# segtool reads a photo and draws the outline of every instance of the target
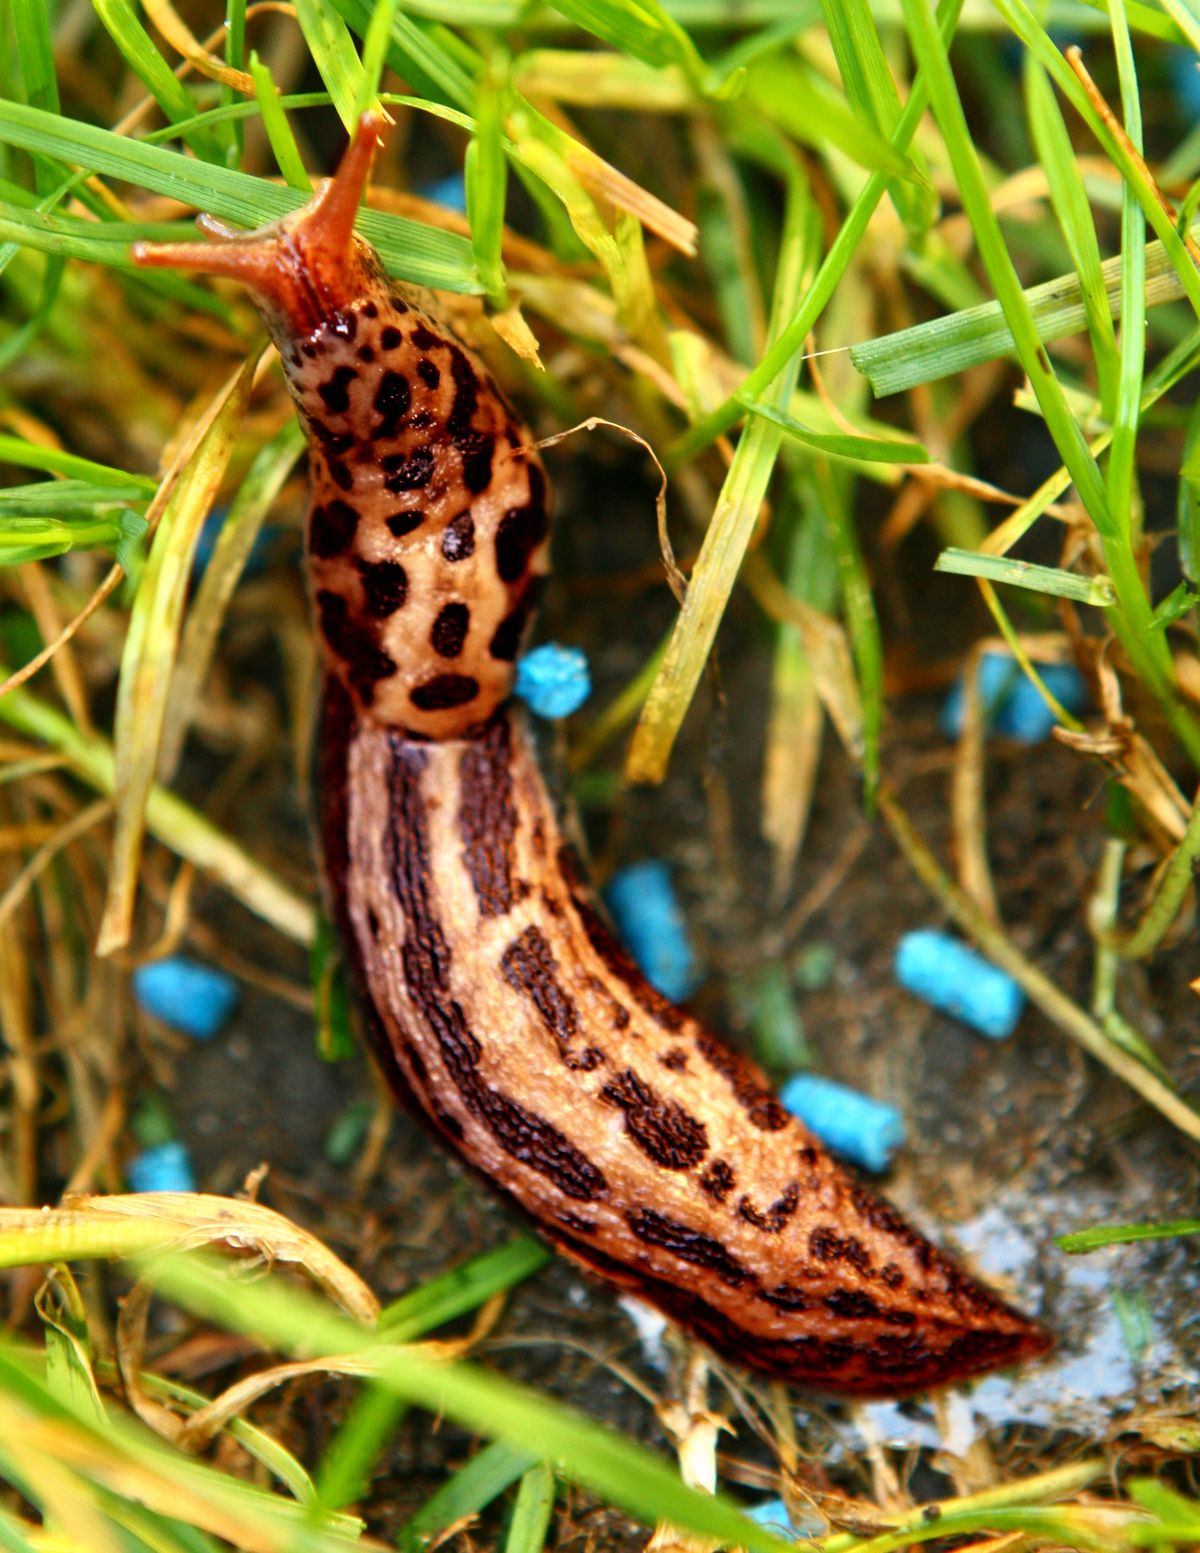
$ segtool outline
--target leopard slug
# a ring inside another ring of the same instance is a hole
[[[391,1084],[467,1162],[528,1213],[551,1243],[586,1269],[643,1297],[733,1361],[830,1393],[901,1396],[1042,1353],[1046,1333],[967,1276],[839,1165],[775,1099],[761,1072],[647,984],[600,918],[561,834],[522,716],[509,704],[515,662],[548,561],[549,497],[545,473],[526,431],[476,357],[417,298],[390,285],[375,252],[352,232],[380,126],[365,115],[338,171],[300,211],[245,235],[202,217],[210,241],[136,248],[136,261],[234,278],[248,289],[264,318],[310,441],[312,496],[306,543],[309,585],[327,669],[317,757],[324,880],[374,1047]]]

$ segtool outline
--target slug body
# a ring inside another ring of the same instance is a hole
[[[328,669],[317,754],[325,883],[375,1049],[396,1092],[417,1106],[444,1141],[533,1217],[548,1240],[587,1269],[641,1295],[733,1360],[826,1392],[879,1396],[919,1391],[1044,1352],[1047,1335],[962,1272],[841,1167],[775,1100],[760,1071],[652,989],[609,934],[565,846],[522,719],[507,703],[517,653],[548,556],[546,477],[527,435],[476,358],[440,322],[390,287],[375,255],[352,231],[379,124],[365,116],[338,174],[304,209],[253,235],[215,230],[216,242],[141,248],[138,260],[236,277],[250,289],[269,327],[310,442],[313,490],[307,542],[311,593]]]

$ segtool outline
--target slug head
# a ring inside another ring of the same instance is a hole
[[[298,210],[254,231],[241,232],[206,214],[197,223],[210,241],[172,244],[135,243],[131,257],[138,266],[170,268],[233,279],[246,288],[259,309],[276,344],[309,335],[377,283],[376,261],[369,245],[354,235],[354,223],[368,180],[383,121],[380,113],[364,113],[334,178],[323,181],[312,198]]]

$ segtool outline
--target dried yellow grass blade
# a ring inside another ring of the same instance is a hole
[[[122,948],[129,943],[146,817],[146,805],[156,774],[168,695],[173,675],[183,609],[194,553],[204,519],[221,484],[252,389],[257,357],[249,358],[216,395],[178,463],[155,533],[132,613],[122,657],[114,733],[116,817],[112,869],[95,953],[101,957]]]
[[[69,1196],[59,1208],[0,1208],[0,1267],[29,1265],[47,1261],[128,1257],[152,1250],[181,1250],[216,1245],[251,1251],[269,1261],[298,1265],[346,1313],[366,1326],[375,1325],[379,1311],[378,1301],[367,1285],[319,1240],[280,1214],[253,1202],[199,1193],[146,1193],[108,1196]]]

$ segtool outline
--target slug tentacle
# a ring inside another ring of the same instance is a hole
[[[446,326],[389,287],[378,261],[350,230],[377,131],[365,118],[340,173],[305,209],[260,233],[138,253],[139,262],[175,263],[242,280],[267,318],[310,441],[313,487],[307,546],[311,592],[329,671],[317,751],[325,883],[375,1049],[392,1084],[466,1161],[535,1218],[543,1233],[584,1267],[645,1297],[733,1359],[826,1391],[898,1396],[1020,1360],[1048,1347],[1046,1333],[963,1273],[840,1166],[775,1100],[761,1072],[645,983],[599,917],[561,836],[523,721],[506,705],[517,652],[548,560],[548,490],[529,437],[475,357]]]

